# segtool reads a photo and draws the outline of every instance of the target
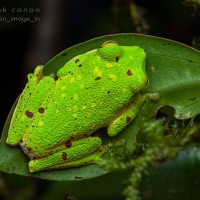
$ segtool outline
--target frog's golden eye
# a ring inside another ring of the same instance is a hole
[[[119,46],[119,44],[117,42],[110,40],[105,42],[101,45],[101,47],[114,46]]]
[[[102,47],[98,49],[97,54],[103,59],[107,60],[109,62],[119,62],[120,58],[123,54],[123,49],[119,44],[114,41],[108,41],[104,43],[100,46]]]

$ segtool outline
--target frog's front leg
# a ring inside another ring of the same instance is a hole
[[[133,98],[135,99],[128,104],[128,105],[118,117],[112,121],[110,125],[109,125],[107,129],[108,135],[112,137],[115,136],[122,130],[131,122],[133,121],[133,120],[136,116],[144,101],[145,97],[141,95],[139,95]]]
[[[52,154],[48,156],[32,160],[29,163],[29,167],[31,172],[35,172],[43,170],[57,169],[66,168],[77,167],[89,164],[98,162],[99,161],[102,154],[100,151],[98,153],[97,151],[100,150],[102,143],[101,139],[98,137],[87,137],[89,138],[84,138],[76,141],[72,141],[70,145],[66,145],[65,149]]]

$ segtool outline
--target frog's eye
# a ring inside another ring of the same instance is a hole
[[[102,47],[98,49],[97,54],[103,59],[107,60],[108,62],[113,61],[113,62],[117,62],[121,59],[120,58],[123,54],[123,49],[119,44],[114,41],[108,41],[104,43],[100,46]]]
[[[119,46],[119,44],[117,42],[110,40],[105,42],[101,45],[101,47],[114,46]]]
[[[147,76],[146,78],[142,88],[142,91],[147,88],[149,84],[149,80]]]

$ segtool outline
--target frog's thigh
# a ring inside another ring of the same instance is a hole
[[[96,162],[100,159],[100,153],[93,153],[96,151],[101,148],[102,143],[101,139],[98,137],[90,137],[82,139],[72,142],[72,146],[71,148],[67,148],[61,151],[55,153],[46,157],[45,157],[38,159],[33,160],[29,162],[29,167],[31,172],[36,172],[36,171],[52,169],[65,168],[76,167]]]
[[[140,95],[138,95],[127,107],[120,116],[119,116],[108,126],[107,131],[109,136],[115,136],[124,128],[135,118],[140,108],[144,101],[144,97]]]

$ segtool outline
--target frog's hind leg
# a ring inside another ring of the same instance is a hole
[[[87,137],[89,138],[84,138],[76,141],[72,141],[71,145],[70,145],[65,149],[48,156],[33,160],[32,159],[29,163],[29,167],[31,172],[35,172],[43,170],[55,169],[68,168],[77,167],[89,164],[98,162],[100,159],[102,153],[96,151],[100,150],[101,145],[102,147],[102,142],[100,138],[98,137]]]
[[[145,98],[143,97],[145,96],[137,95],[139,96],[135,97],[133,101],[129,103],[129,104],[117,118],[112,121],[110,125],[109,125],[107,129],[108,135],[112,137],[115,136],[124,128],[131,122],[132,122],[134,118],[135,118],[143,103]]]

